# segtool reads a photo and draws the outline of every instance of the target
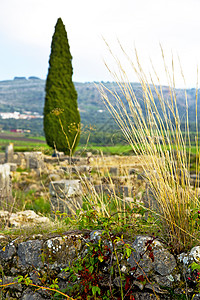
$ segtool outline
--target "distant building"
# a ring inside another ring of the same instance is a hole
[[[0,112],[0,117],[3,119],[27,119],[27,120],[39,118],[43,118],[43,116],[38,114],[37,112],[25,112],[22,114],[18,112],[10,113],[6,112],[2,112],[1,114]]]

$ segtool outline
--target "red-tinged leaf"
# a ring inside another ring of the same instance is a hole
[[[126,277],[125,291],[127,291],[130,287],[130,277]]]
[[[137,281],[138,280],[143,282],[145,280],[143,275],[141,275],[137,277]]]
[[[149,255],[150,259],[151,257],[152,262],[154,262],[154,257],[153,252],[150,252]]]
[[[152,251],[152,247],[149,245],[147,248],[148,251]]]

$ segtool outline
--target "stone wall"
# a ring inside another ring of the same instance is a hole
[[[21,275],[30,278],[32,284],[40,286],[50,285],[56,279],[59,288],[64,290],[68,295],[75,284],[79,284],[79,293],[82,295],[80,299],[86,299],[84,295],[84,290],[87,286],[87,282],[83,283],[83,273],[81,270],[83,269],[93,275],[90,280],[95,277],[98,281],[96,283],[102,291],[112,290],[114,294],[113,299],[120,299],[121,291],[121,279],[124,295],[133,295],[126,299],[176,299],[183,294],[187,294],[187,299],[200,299],[200,296],[197,291],[198,275],[190,269],[191,262],[199,263],[200,253],[200,247],[195,247],[188,253],[183,253],[175,257],[166,249],[162,243],[155,238],[147,236],[138,236],[132,241],[127,241],[112,235],[108,238],[100,231],[87,231],[82,232],[80,231],[74,231],[59,235],[43,236],[39,234],[27,239],[21,240],[20,236],[13,240],[6,236],[0,235],[0,251],[1,283],[5,285],[10,283],[17,282],[16,277]],[[14,285],[7,286],[2,289],[2,299],[52,299],[52,294],[48,290],[40,289],[25,285],[23,281]],[[89,261],[96,260],[93,269],[85,268],[84,261]],[[73,283],[71,278],[69,269],[65,269],[70,265],[77,277]],[[77,269],[77,262],[82,265],[82,269]],[[86,292],[89,296],[90,289]]]
[[[12,207],[13,200],[12,197],[12,186],[10,172],[10,165],[8,164],[0,164],[0,207],[1,209],[5,209],[7,210],[11,208],[9,207]]]

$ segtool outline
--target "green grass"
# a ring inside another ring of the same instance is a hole
[[[10,137],[10,139],[6,139],[0,138],[0,151],[4,151],[6,146],[10,143],[14,143],[14,151],[31,151],[50,150],[50,148],[45,142],[44,144],[45,139],[46,138],[42,136],[36,137],[28,136],[25,134],[20,133],[14,134],[10,132],[4,132],[5,135]],[[106,155],[125,155],[132,154],[131,146],[130,145],[126,145],[116,144],[118,145],[107,146],[89,145],[88,144],[86,148],[85,145],[79,145],[77,148],[77,154],[83,154],[84,156],[84,152],[91,152],[95,154],[99,154],[102,152]],[[21,138],[24,137],[29,139],[29,141],[15,140],[11,138],[17,136]],[[39,141],[34,141],[37,140],[41,140],[41,144]]]
[[[5,147],[10,143],[13,143],[14,145],[14,151],[40,151],[41,149],[48,150],[51,148],[45,143],[40,142],[38,141],[34,141],[34,138],[32,137],[31,136],[30,141],[26,141],[18,140],[20,141],[12,139],[12,135],[10,139],[0,139],[0,147],[1,151],[5,151]],[[36,139],[41,139],[42,142],[44,139],[43,137],[40,137]]]
[[[48,145],[44,144],[36,144],[32,143],[34,144],[29,144],[25,145],[21,144],[22,145],[17,144],[19,145],[14,145],[14,151],[17,152],[24,152],[29,151],[27,152],[34,151],[44,151],[48,150],[48,151],[50,150],[51,152],[51,148]]]
[[[29,140],[34,140],[35,139],[43,141],[45,141],[45,137],[43,136],[33,137],[29,136],[31,137],[27,137],[31,139]]]
[[[106,155],[129,155],[129,154],[133,155],[133,153],[132,149],[130,145],[122,145],[118,144],[118,145],[109,146],[105,146],[89,145],[88,145],[86,149],[84,146],[80,145],[77,148],[77,152],[85,154],[83,153],[85,152],[91,152],[95,154],[99,154],[102,152]]]
[[[29,139],[31,141],[20,141],[14,140],[12,139],[13,133],[12,133],[7,132],[6,135],[10,135],[10,139],[0,139],[0,151],[4,151],[6,146],[10,143],[14,143],[14,149],[16,152],[25,151],[33,151],[50,150],[50,148],[46,143],[42,142],[45,141],[45,137],[41,136],[37,137],[28,137],[22,134],[16,134],[20,137],[25,137]],[[117,144],[115,145],[110,146],[88,145],[87,146],[79,144],[77,148],[76,154],[83,154],[83,156],[85,152],[91,152],[95,154],[100,154],[101,152],[105,155],[132,155],[134,154],[130,145]],[[190,153],[195,154],[196,154],[196,147],[193,142],[191,146],[192,147],[185,147],[188,153],[190,149]],[[41,140],[41,143],[37,141],[34,140]]]
[[[31,141],[19,141],[11,139],[7,140],[9,139],[0,139],[0,145],[8,145],[6,144],[12,143],[17,145],[26,146],[30,146],[39,145],[43,146],[45,145],[44,143],[36,142],[32,139],[29,140]]]

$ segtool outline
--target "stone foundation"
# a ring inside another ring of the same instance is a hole
[[[188,253],[183,253],[175,257],[166,249],[162,243],[155,238],[148,236],[137,236],[133,242],[119,239],[118,241],[110,235],[110,239],[106,238],[102,231],[85,231],[73,231],[61,235],[43,236],[40,234],[28,239],[21,241],[22,237],[12,240],[8,236],[0,235],[0,245],[1,284],[5,285],[16,282],[17,284],[5,286],[2,292],[2,299],[52,299],[53,295],[50,291],[38,288],[40,286],[48,286],[56,277],[58,289],[65,289],[65,293],[70,295],[70,291],[74,284],[80,284],[82,279],[81,270],[75,269],[74,273],[80,273],[79,278],[72,283],[69,271],[64,269],[70,266],[72,269],[77,267],[77,264],[84,266],[84,257],[96,259],[96,263],[90,271],[90,274],[95,274],[98,279],[98,285],[101,290],[106,292],[111,289],[116,296],[112,299],[120,299],[121,291],[121,279],[124,295],[130,290],[133,299],[176,299],[183,294],[187,294],[188,299],[199,299],[198,289],[194,272],[189,268],[192,262],[199,263],[199,259],[200,247],[195,247]],[[37,287],[28,286],[22,282],[18,284],[16,278],[20,276],[29,277],[31,283],[37,285]],[[84,286],[79,286],[80,292],[84,296]],[[90,289],[87,294],[91,293]],[[130,252],[126,251],[130,248]],[[113,250],[115,246],[115,253]]]

